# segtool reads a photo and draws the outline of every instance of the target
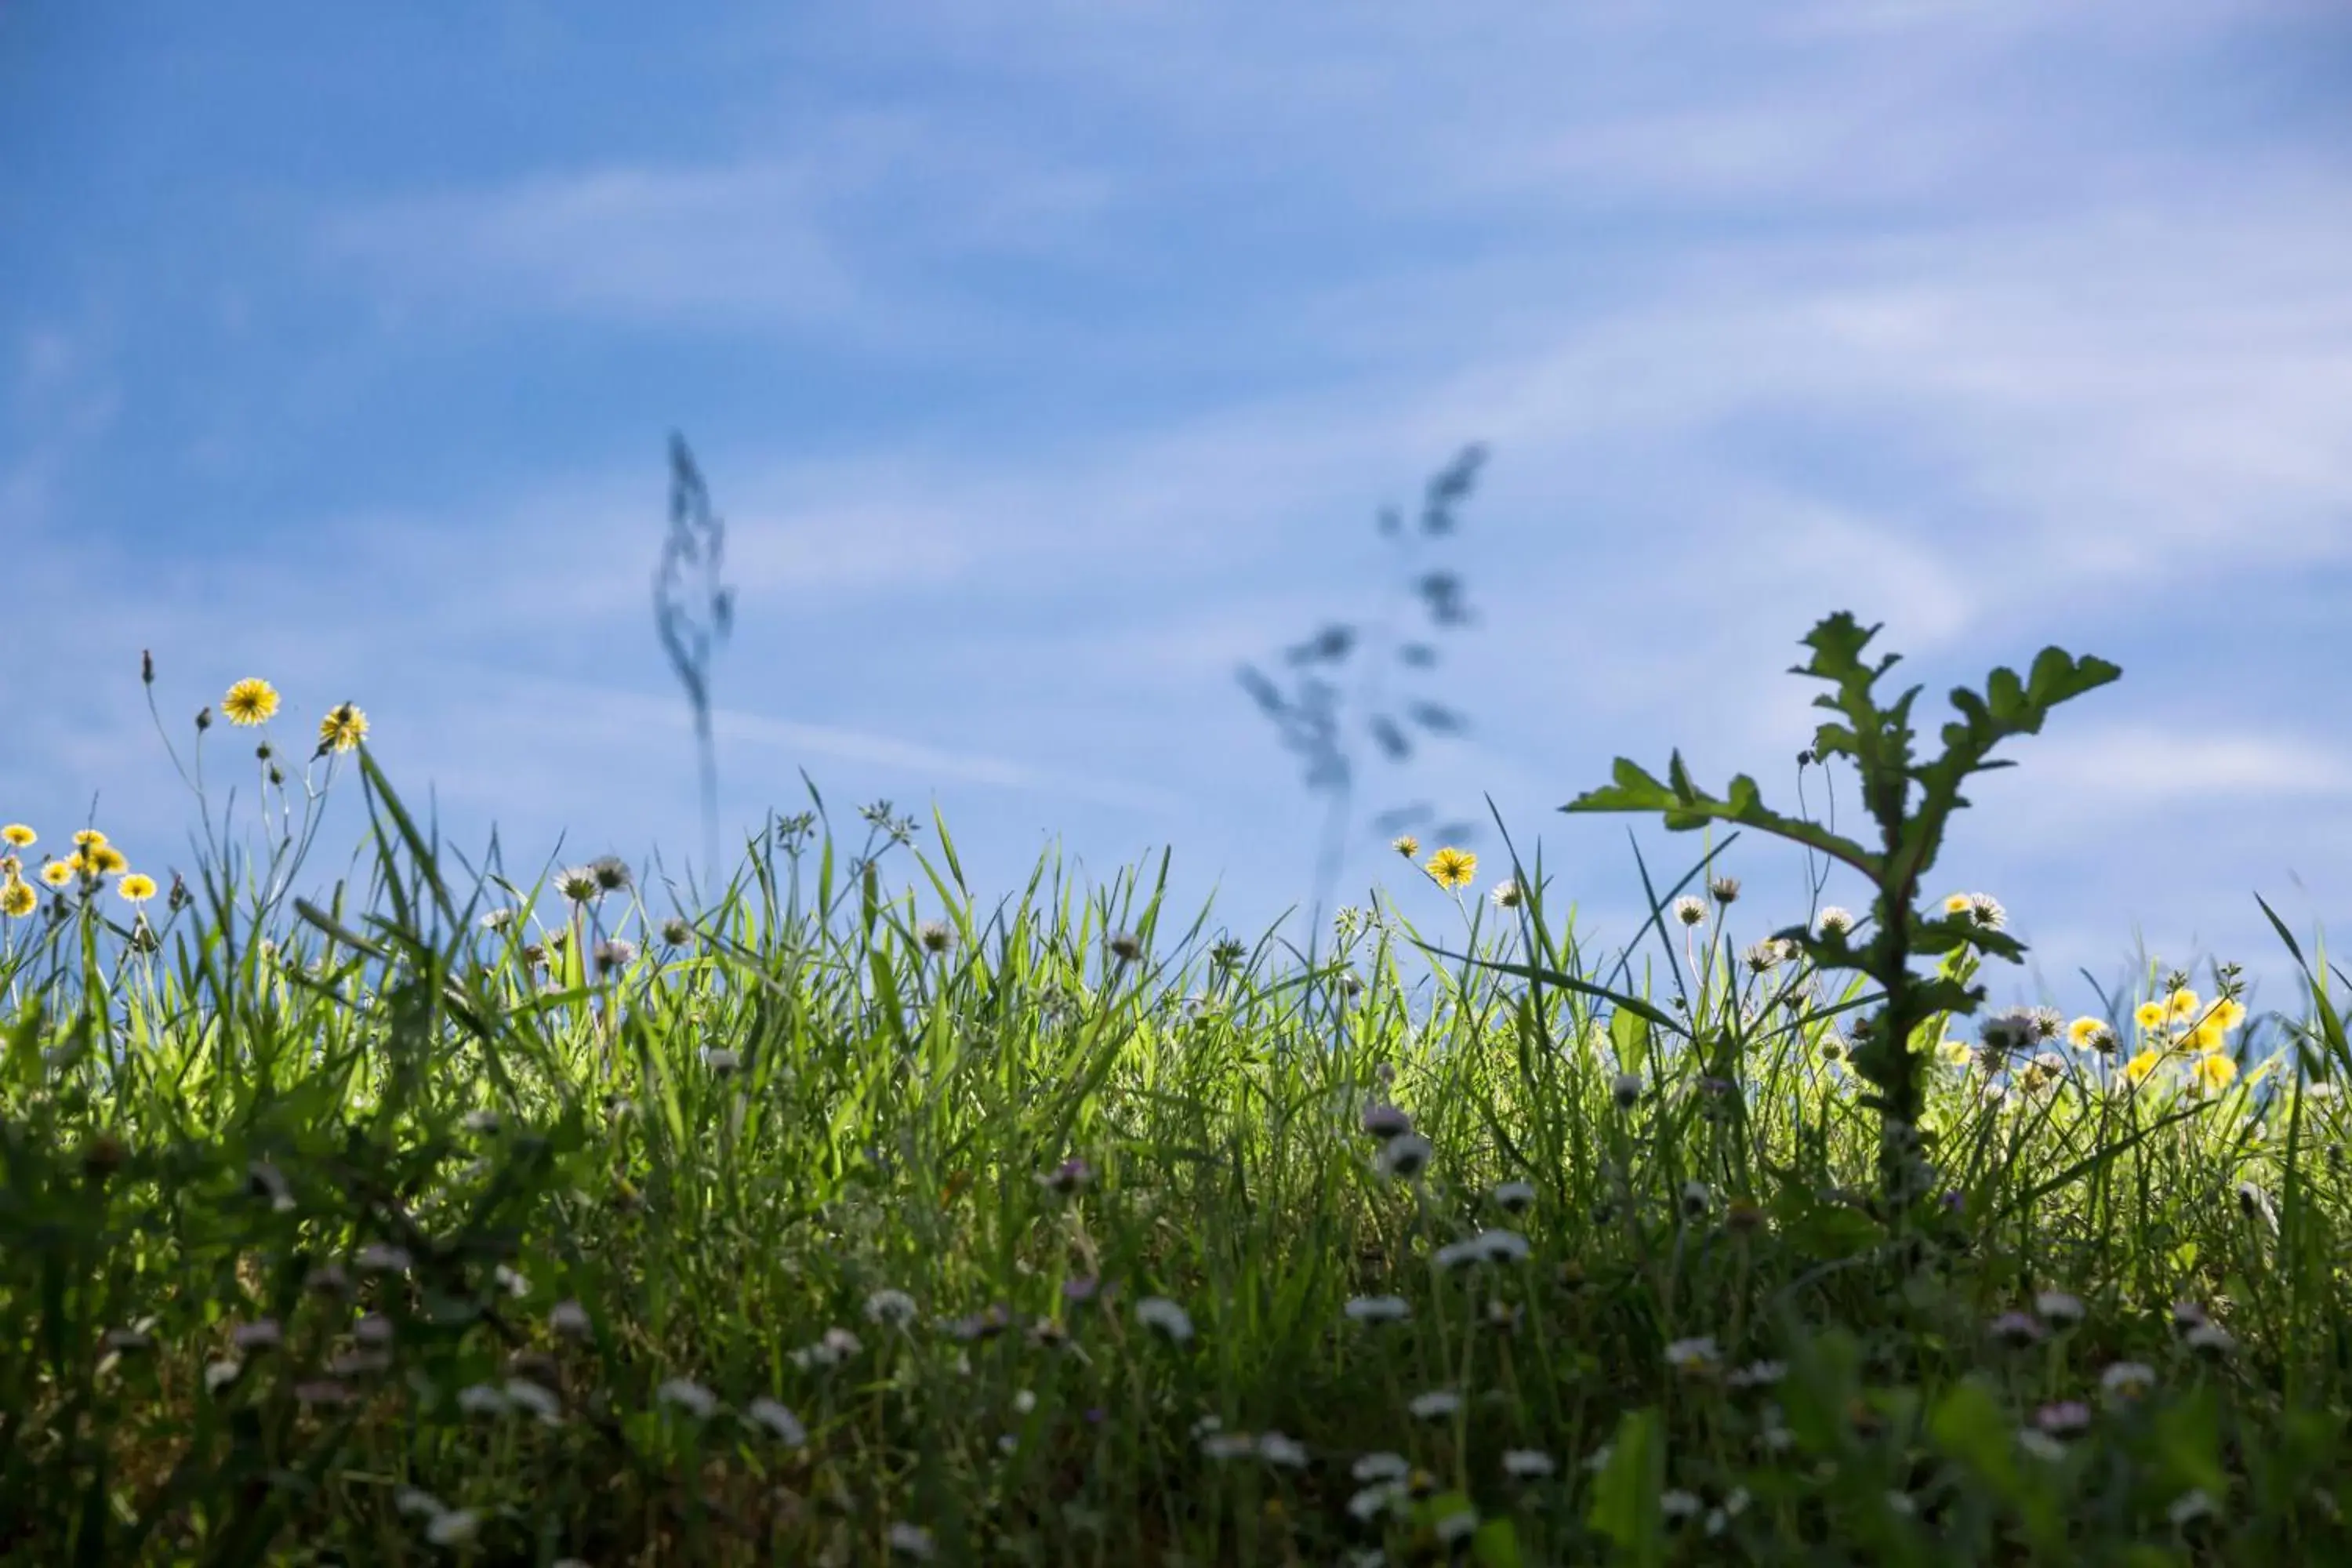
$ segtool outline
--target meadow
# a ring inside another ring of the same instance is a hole
[[[376,763],[348,703],[261,768],[242,827],[190,770],[211,851],[191,880],[154,874],[96,825],[14,823],[0,894],[0,1553],[23,1563],[1862,1563],[2348,1562],[2346,1031],[2326,958],[2278,927],[2308,984],[2294,1012],[2251,1012],[2234,968],[2149,972],[2092,1014],[1980,1011],[1979,972],[2019,952],[1998,894],[1928,881],[1965,773],[2108,670],[2059,655],[1960,694],[1942,760],[1912,757],[1908,699],[1880,708],[1851,622],[1811,638],[1835,714],[1814,742],[1886,831],[1872,849],[1811,823],[1625,763],[1581,808],[1648,812],[1708,836],[1660,878],[1635,865],[1653,919],[1624,952],[1594,952],[1544,866],[1401,840],[1392,892],[1321,920],[1305,949],[1169,905],[1164,859],[1087,886],[1049,858],[1015,891],[969,887],[948,827],[872,806],[837,825],[823,800],[764,824],[727,885],[697,892],[613,858],[515,878],[436,843]],[[1736,879],[1756,832],[1868,867],[1882,895],[1868,910],[1757,909]],[[355,789],[373,826],[364,858],[339,881],[313,869],[318,803]],[[269,736],[278,695],[257,680],[231,690],[201,745]]]

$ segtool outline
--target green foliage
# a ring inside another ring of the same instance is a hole
[[[1847,931],[1796,926],[1776,933],[1823,968],[1857,970],[1879,987],[1878,1010],[1856,1026],[1855,1068],[1876,1091],[1864,1103],[1880,1113],[1893,1134],[1885,1141],[1881,1174],[1890,1200],[1906,1202],[1926,1195],[1907,1185],[1914,1136],[1924,1105],[1923,1032],[1937,1016],[1972,1014],[1985,992],[1949,970],[1927,978],[1913,973],[1913,957],[1951,955],[1967,947],[2021,963],[2023,944],[1964,915],[1924,914],[1916,908],[1923,879],[1939,855],[1952,814],[1969,805],[1959,787],[1973,773],[2014,764],[1990,757],[2002,741],[2039,731],[2052,707],[2119,679],[2120,668],[2096,658],[2075,658],[2054,647],[2042,650],[2025,680],[2005,667],[1993,669],[1981,694],[1956,687],[1949,699],[1961,718],[1943,728],[1944,752],[1930,762],[1915,761],[1911,708],[1921,689],[1915,686],[1884,708],[1873,693],[1877,681],[1900,658],[1891,654],[1871,665],[1862,656],[1877,632],[1842,611],[1822,619],[1804,639],[1813,657],[1791,671],[1834,686],[1813,701],[1841,717],[1818,726],[1810,753],[1820,760],[1841,756],[1855,766],[1864,804],[1880,834],[1874,849],[1810,821],[1786,816],[1763,805],[1754,779],[1738,774],[1720,799],[1695,786],[1677,751],[1663,783],[1627,759],[1616,760],[1610,786],[1588,792],[1561,809],[1570,812],[1658,811],[1669,830],[1686,831],[1720,821],[1753,827],[1815,850],[1862,873],[1874,886],[1871,939],[1857,948]]]

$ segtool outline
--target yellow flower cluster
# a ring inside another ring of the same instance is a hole
[[[267,722],[277,714],[282,702],[278,692],[269,681],[255,676],[236,681],[222,699],[221,711],[230,723],[240,727],[256,727]],[[318,725],[319,752],[346,752],[355,749],[369,732],[369,721],[363,710],[348,700],[329,710]]]
[[[2125,1065],[2125,1075],[2133,1084],[2146,1080],[2168,1059],[2186,1058],[2189,1082],[2201,1089],[2214,1093],[2228,1088],[2239,1074],[2238,1063],[2226,1051],[2229,1035],[2245,1021],[2246,1009],[2233,998],[2223,996],[2207,1005],[2196,991],[2183,986],[2162,998],[2140,1004],[2133,1018],[2142,1036],[2142,1049]]]
[[[40,881],[54,889],[63,889],[80,879],[92,888],[105,876],[118,876],[117,894],[135,905],[155,897],[157,884],[151,876],[130,871],[128,860],[100,829],[85,828],[73,834],[74,851],[68,856],[46,859],[36,874]],[[0,838],[9,848],[0,855],[0,915],[21,919],[37,909],[38,895],[24,877],[22,859],[15,851],[36,845],[38,836],[33,828],[18,822],[0,826]]]

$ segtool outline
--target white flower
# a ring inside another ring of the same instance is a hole
[[[2216,1357],[2226,1355],[2234,1348],[2235,1341],[2229,1331],[2217,1323],[2207,1321],[2193,1326],[2184,1336],[2183,1342],[2192,1351]]]
[[[1226,1432],[1212,1429],[1201,1434],[1200,1444],[1204,1457],[1218,1460],[1228,1460],[1250,1456],[1256,1451],[1256,1438],[1253,1434],[1245,1432]]]
[[[1440,1420],[1454,1416],[1461,1407],[1461,1397],[1451,1390],[1436,1390],[1418,1395],[1409,1402],[1408,1409],[1414,1417],[1424,1420]]]
[[[267,1197],[275,1212],[290,1212],[297,1206],[288,1181],[276,1166],[268,1162],[257,1160],[248,1166],[248,1182],[251,1189],[259,1195]]]
[[[1193,1335],[1193,1325],[1188,1314],[1178,1303],[1165,1298],[1154,1296],[1143,1299],[1137,1303],[1135,1312],[1139,1321],[1147,1326],[1157,1330],[1177,1343],[1187,1342]]]
[[[1638,1073],[1627,1071],[1618,1074],[1612,1084],[1612,1095],[1617,1105],[1622,1109],[1629,1109],[1637,1101],[1644,1088],[1643,1080]]]
[[[1661,1512],[1668,1519],[1680,1521],[1696,1517],[1702,1511],[1701,1500],[1689,1491],[1679,1489],[1672,1489],[1662,1493],[1659,1500]]]
[[[507,1265],[499,1264],[495,1266],[493,1272],[493,1281],[511,1297],[520,1298],[529,1294],[530,1287],[526,1278]]]
[[[1816,931],[1824,936],[1836,932],[1851,931],[1854,923],[1854,918],[1849,910],[1838,906],[1826,906],[1820,910],[1816,920]]]
[[[1402,1298],[1392,1295],[1351,1298],[1342,1310],[1349,1319],[1361,1323],[1373,1324],[1400,1321],[1410,1317],[1410,1305]]]
[[[2055,1464],[2065,1458],[2066,1447],[2061,1440],[2039,1429],[2028,1427],[2020,1429],[2016,1436],[2020,1447],[2046,1463]]]
[[[1675,918],[1686,927],[1695,927],[1706,920],[1707,909],[1705,900],[1697,897],[1686,895],[1676,899],[1671,908]]]
[[[1522,1480],[1548,1478],[1556,1472],[1556,1464],[1549,1455],[1539,1450],[1515,1448],[1505,1451],[1502,1461],[1506,1473]]]
[[[395,1510],[404,1515],[434,1517],[445,1511],[444,1506],[437,1499],[418,1488],[403,1486],[394,1492]]]
[[[2168,1509],[2168,1519],[2178,1528],[2198,1520],[2210,1517],[2216,1511],[2213,1500],[2202,1489],[2193,1489],[2178,1498]]]
[[[1522,1261],[1528,1256],[1529,1245],[1523,1235],[1507,1229],[1488,1229],[1439,1248],[1433,1256],[1433,1262],[1440,1270],[1450,1270],[1462,1265]]]
[[[1351,1477],[1360,1482],[1403,1480],[1411,1472],[1411,1463],[1402,1456],[1389,1451],[1378,1451],[1360,1457],[1351,1467]]]
[[[887,1536],[888,1547],[893,1551],[919,1560],[929,1560],[936,1554],[936,1549],[932,1535],[928,1530],[905,1522],[896,1522],[889,1527]]]
[[[362,1246],[353,1256],[353,1265],[363,1272],[406,1273],[412,1266],[413,1260],[407,1250],[394,1245],[379,1242],[371,1242]]]
[[[1509,909],[1517,907],[1523,900],[1522,889],[1515,880],[1507,879],[1493,889],[1490,896],[1495,906],[1499,909]]]
[[[548,1313],[549,1327],[557,1333],[569,1338],[586,1338],[592,1331],[591,1320],[583,1306],[576,1300],[568,1299],[556,1304]]]
[[[1407,1131],[1387,1140],[1375,1158],[1375,1167],[1382,1176],[1409,1181],[1419,1175],[1426,1167],[1433,1153],[1433,1149],[1428,1139],[1416,1132]]]
[[[478,1383],[461,1389],[457,1397],[457,1404],[460,1411],[467,1415],[494,1416],[505,1415],[509,1407],[509,1400],[499,1387],[487,1383]]]
[[[1369,1523],[1404,1500],[1409,1493],[1402,1479],[1385,1479],[1360,1489],[1351,1496],[1346,1506],[1349,1513],[1360,1521]]]
[[[751,1401],[744,1410],[745,1418],[766,1428],[787,1446],[795,1448],[805,1446],[808,1435],[803,1423],[792,1410],[772,1397],[761,1396]]]
[[[2110,1400],[2134,1399],[2142,1396],[2156,1385],[2157,1375],[2153,1368],[2144,1363],[2133,1362],[2118,1362],[2106,1367],[2101,1376],[2102,1390]]]
[[[2079,1299],[2066,1292],[2053,1289],[2041,1292],[2035,1297],[2035,1311],[2044,1321],[2056,1327],[2066,1328],[2080,1323],[2084,1316],[2084,1306]]]
[[[1735,1388],[1769,1386],[1781,1382],[1786,1377],[1787,1368],[1785,1362],[1775,1360],[1759,1360],[1729,1373],[1726,1380],[1728,1385]]]
[[[701,1053],[702,1060],[713,1073],[724,1076],[732,1073],[740,1068],[741,1060],[740,1053],[725,1047],[705,1047]]]
[[[1467,1540],[1476,1532],[1482,1521],[1475,1508],[1465,1506],[1450,1512],[1437,1521],[1433,1527],[1434,1535],[1441,1543],[1452,1545]]]
[[[495,1133],[500,1126],[500,1116],[495,1110],[478,1109],[468,1112],[461,1120],[461,1127],[468,1132],[479,1134]]]
[[[1034,1391],[1025,1388],[1016,1391],[1011,1403],[1015,1414],[1025,1416],[1034,1412],[1037,1405],[1037,1397]]]
[[[479,1533],[481,1520],[478,1511],[468,1509],[446,1510],[432,1517],[425,1525],[425,1532],[428,1542],[437,1546],[460,1547],[472,1543]]]
[[[560,1426],[562,1420],[561,1402],[556,1394],[536,1382],[526,1378],[509,1378],[503,1385],[504,1395],[513,1408],[529,1413],[549,1426]]]
[[[904,1291],[893,1289],[881,1289],[869,1295],[865,1304],[865,1314],[870,1321],[887,1327],[903,1327],[913,1321],[917,1311],[917,1306],[912,1297]]]
[[[1260,1436],[1256,1445],[1259,1457],[1269,1464],[1293,1469],[1305,1468],[1308,1461],[1308,1456],[1303,1445],[1277,1431],[1269,1431]]]
[[[1720,1353],[1713,1336],[1696,1336],[1673,1342],[1665,1347],[1664,1356],[1669,1365],[1681,1372],[1698,1373],[1711,1369],[1719,1363]]]
[[[1500,1184],[1494,1189],[1493,1200],[1505,1213],[1515,1215],[1523,1213],[1534,1204],[1538,1194],[1532,1184],[1523,1180],[1514,1180]]]
[[[207,1393],[217,1394],[234,1384],[242,1373],[243,1363],[236,1358],[230,1357],[211,1361],[206,1365],[203,1375]]]
[[[698,1420],[708,1420],[718,1409],[718,1400],[710,1391],[692,1380],[682,1378],[673,1378],[663,1383],[656,1392],[658,1402],[678,1406]]]
[[[239,1350],[247,1352],[278,1348],[283,1342],[282,1329],[275,1319],[264,1318],[236,1327],[231,1333],[232,1343]]]

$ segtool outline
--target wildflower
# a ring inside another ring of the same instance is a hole
[[[892,1289],[881,1289],[871,1293],[866,1300],[864,1310],[868,1321],[886,1327],[899,1328],[910,1323],[917,1313],[917,1306],[911,1296],[902,1290]]]
[[[1303,1469],[1308,1463],[1308,1455],[1303,1445],[1277,1431],[1269,1431],[1259,1436],[1256,1445],[1257,1455],[1268,1464],[1286,1468]]]
[[[33,912],[38,903],[38,896],[30,886],[16,877],[9,877],[0,887],[0,913],[12,918],[21,918]]]
[[[2151,1048],[2141,1051],[2126,1063],[2124,1069],[2126,1079],[2135,1085],[2145,1081],[2163,1062],[2163,1054],[2159,1049]]]
[[[235,682],[224,698],[221,706],[223,714],[234,726],[251,727],[264,723],[275,714],[279,705],[279,695],[268,681],[257,678],[250,678]]]
[[[2077,1436],[2091,1425],[2092,1413],[2088,1405],[2079,1401],[2068,1400],[2044,1404],[2036,1412],[2034,1419],[2037,1429],[2054,1436],[2064,1437]]]
[[[38,874],[44,883],[52,888],[63,888],[73,879],[77,868],[74,862],[67,860],[50,860],[43,865]]]
[[[1108,945],[1114,957],[1123,963],[1130,963],[1138,961],[1145,951],[1141,938],[1130,931],[1121,931],[1112,935],[1108,940]]]
[[[2051,1289],[2039,1293],[2035,1299],[2035,1311],[2042,1320],[2061,1329],[2070,1328],[2081,1323],[2085,1314],[2084,1304],[2079,1298],[2064,1291]]]
[[[686,947],[693,942],[695,935],[694,929],[688,921],[679,917],[672,917],[664,922],[662,933],[664,942],[670,947]]]
[[[741,1058],[740,1053],[725,1047],[707,1047],[700,1052],[703,1062],[713,1073],[722,1077],[731,1074],[740,1067]]]
[[[1491,900],[1496,908],[1507,910],[1517,908],[1523,901],[1523,893],[1518,882],[1507,879],[1496,885],[1490,894]]]
[[[1402,1298],[1392,1295],[1351,1298],[1343,1308],[1344,1314],[1352,1321],[1367,1324],[1378,1324],[1405,1321],[1411,1314],[1409,1303]]]
[[[20,823],[13,823],[0,827],[0,840],[18,848],[30,847],[37,841],[37,834],[29,826]]]
[[[936,1547],[930,1531],[920,1527],[901,1521],[892,1523],[887,1533],[887,1541],[891,1551],[919,1560],[929,1561],[936,1553]]]
[[[371,1242],[362,1246],[353,1256],[353,1265],[363,1272],[392,1273],[405,1273],[413,1265],[413,1260],[405,1248],[382,1242]]]
[[[1787,1365],[1783,1361],[1759,1359],[1729,1373],[1726,1380],[1727,1386],[1737,1389],[1771,1386],[1784,1380],[1787,1373]]]
[[[556,889],[562,897],[575,904],[583,904],[593,901],[602,895],[594,871],[587,867],[575,867],[558,871],[554,879]]]
[[[2005,911],[2000,902],[1989,894],[1971,894],[1969,899],[1969,912],[1976,924],[1984,929],[2000,930],[2006,924]]]
[[[1694,1218],[1706,1215],[1712,1205],[1712,1194],[1705,1182],[1693,1180],[1685,1184],[1681,1194],[1681,1205],[1685,1215]]]
[[[1620,1110],[1629,1110],[1638,1100],[1643,1089],[1643,1080],[1638,1073],[1622,1071],[1615,1079],[1612,1085],[1612,1097]]]
[[[682,1378],[673,1378],[663,1383],[656,1392],[658,1402],[677,1405],[698,1420],[708,1420],[718,1409],[718,1399],[711,1392],[696,1382]]]
[[[1964,893],[1956,893],[1948,896],[1943,902],[1943,910],[1947,916],[1957,916],[1969,913],[1971,907],[1971,896]]]
[[[2182,987],[2171,992],[2165,999],[2164,1004],[2168,1016],[2174,1021],[2185,1019],[2199,1014],[2202,1000],[2193,989]]]
[[[1399,837],[1391,841],[1391,847],[1408,861],[1418,857],[1421,847],[1420,841],[1413,835],[1406,834]]]
[[[763,1396],[753,1399],[745,1408],[744,1415],[747,1419],[767,1429],[788,1447],[797,1448],[806,1445],[808,1436],[804,1426],[792,1410],[772,1398]]]
[[[1388,1479],[1361,1488],[1350,1497],[1346,1506],[1350,1516],[1364,1523],[1370,1524],[1381,1514],[1407,1500],[1409,1494],[1402,1479]],[[1374,1552],[1372,1561],[1385,1564],[1386,1559]]]
[[[79,857],[82,869],[88,874],[100,875],[116,875],[128,870],[128,861],[120,850],[110,845],[104,845],[83,850]]]
[[[1937,1048],[1937,1057],[1948,1065],[1957,1068],[1966,1068],[1971,1060],[1974,1053],[1969,1046],[1964,1041],[1947,1038],[1939,1043]]]
[[[501,1390],[510,1408],[530,1415],[548,1426],[561,1426],[562,1422],[561,1401],[557,1394],[541,1383],[527,1377],[512,1377],[506,1381]]]
[[[1475,878],[1476,858],[1475,853],[1452,847],[1440,847],[1423,869],[1441,888],[1450,891],[1467,886]]]
[[[2216,1510],[2212,1499],[2202,1489],[2191,1489],[2174,1501],[2167,1510],[2168,1521],[2178,1529],[2192,1522],[2211,1517]]]
[[[2110,1053],[2116,1049],[2117,1042],[2114,1029],[2105,1020],[2086,1016],[2075,1018],[2068,1026],[2067,1034],[2070,1044],[2077,1050]]]
[[[1441,1545],[1451,1547],[1469,1539],[1475,1534],[1482,1521],[1475,1508],[1465,1504],[1447,1513],[1436,1521],[1433,1528],[1433,1534]]]
[[[1708,885],[1710,893],[1719,904],[1728,905],[1736,901],[1741,890],[1741,884],[1738,879],[1727,875],[1711,879]]]
[[[2210,1019],[2225,1031],[2233,1030],[2244,1021],[2247,1012],[2243,1005],[2233,999],[2225,997],[2215,1002],[2209,1015]]]
[[[101,1347],[110,1352],[143,1352],[152,1349],[154,1341],[152,1334],[146,1329],[134,1326],[110,1330],[101,1339]]]
[[[2219,1324],[2209,1321],[2198,1324],[2189,1330],[2183,1337],[2183,1342],[2193,1352],[2211,1359],[2219,1359],[2228,1354],[2236,1345],[2233,1337]]]
[[[277,1349],[283,1343],[283,1330],[275,1319],[265,1318],[239,1325],[231,1331],[231,1342],[238,1350],[247,1352]]]
[[[1720,1535],[1731,1521],[1746,1510],[1751,1500],[1750,1495],[1745,1488],[1734,1488],[1725,1498],[1722,1504],[1707,1511],[1705,1522],[1705,1532],[1710,1536]]]
[[[2217,1093],[2229,1088],[2240,1072],[2235,1059],[2226,1055],[2214,1052],[2199,1056],[2190,1065],[2189,1075],[2194,1085],[2201,1090]]]
[[[282,1173],[271,1163],[257,1160],[248,1164],[247,1191],[254,1195],[268,1198],[274,1212],[284,1213],[290,1212],[297,1206],[289,1183]]]
[[[1138,1320],[1148,1327],[1157,1330],[1172,1342],[1180,1344],[1188,1342],[1193,1335],[1193,1325],[1189,1316],[1178,1303],[1165,1298],[1154,1296],[1143,1299],[1137,1303],[1135,1312]]]
[[[1408,1403],[1409,1413],[1417,1419],[1433,1421],[1445,1419],[1454,1415],[1461,1408],[1460,1395],[1449,1390],[1435,1390],[1416,1396]]]
[[[1533,1205],[1537,1194],[1533,1184],[1521,1179],[1498,1184],[1492,1194],[1493,1202],[1507,1214],[1515,1215],[1522,1213]]]
[[[446,1510],[431,1518],[425,1526],[425,1533],[428,1542],[435,1545],[456,1548],[471,1544],[478,1536],[481,1520],[478,1511],[468,1509]]]
[[[1253,1454],[1256,1447],[1256,1436],[1249,1432],[1225,1432],[1207,1424],[1214,1418],[1205,1418],[1198,1429],[1201,1449],[1205,1458],[1220,1461],[1238,1458]]]
[[[469,1415],[493,1417],[505,1415],[510,1407],[507,1395],[499,1387],[487,1383],[477,1383],[460,1390],[457,1397],[457,1404],[460,1411]]]
[[[2183,1332],[2210,1321],[2210,1317],[2203,1305],[2189,1300],[2182,1300],[2175,1303],[2172,1313],[2173,1321],[2176,1331]]]
[[[1765,940],[1751,944],[1742,952],[1742,961],[1751,973],[1759,975],[1768,973],[1778,966],[1783,960],[1783,949],[1778,942]]]
[[[380,1349],[391,1345],[395,1336],[395,1329],[392,1320],[380,1313],[368,1313],[360,1318],[352,1326],[353,1338],[362,1345]]]
[[[1816,931],[1824,937],[1851,931],[1855,922],[1852,913],[1840,906],[1828,906],[1820,910],[1816,918]]]
[[[1659,1500],[1660,1511],[1667,1520],[1678,1522],[1685,1521],[1699,1515],[1703,1508],[1702,1500],[1692,1492],[1680,1489],[1671,1489],[1662,1493]]]
[[[2118,1362],[2106,1366],[2100,1378],[2102,1391],[2112,1403],[2138,1399],[2153,1389],[2158,1379],[2153,1367],[2136,1362]]]
[[[1405,1132],[1391,1139],[1384,1144],[1375,1159],[1375,1165],[1381,1174],[1398,1180],[1412,1181],[1423,1171],[1433,1154],[1433,1148],[1428,1140],[1418,1133]]]
[[[1695,927],[1704,922],[1707,913],[1706,905],[1702,899],[1687,895],[1676,899],[1672,907],[1675,919],[1686,927]]]
[[[1517,1479],[1530,1480],[1548,1478],[1556,1473],[1557,1465],[1549,1455],[1540,1450],[1516,1448],[1506,1451],[1501,1459],[1507,1474]]]
[[[1069,1195],[1091,1184],[1097,1174],[1092,1167],[1084,1158],[1073,1156],[1062,1162],[1055,1170],[1035,1178],[1041,1185],[1059,1195]]]
[[[2020,1447],[2044,1462],[2054,1464],[2063,1459],[2066,1453],[2065,1446],[2053,1436],[2038,1428],[2027,1427],[2019,1429],[2016,1435],[2016,1441]]]
[[[2142,1030],[2154,1030],[2163,1026],[2168,1018],[2168,1011],[2163,1002],[2150,1001],[2140,1005],[2136,1008],[2134,1016],[2136,1026]]]
[[[369,732],[369,722],[364,711],[355,704],[346,701],[330,710],[320,721],[318,730],[319,751],[322,753],[329,752],[347,752],[356,748]]]
[[[2198,1023],[2189,1033],[2188,1043],[2192,1049],[2200,1053],[2209,1053],[2220,1050],[2226,1043],[2226,1032],[2216,1018],[2208,1016]]]
[[[2032,1345],[2046,1337],[2046,1331],[2040,1320],[2026,1312],[2011,1310],[2001,1313],[1991,1321],[1988,1330],[1994,1338],[2014,1348],[2023,1348]]]
[[[1401,1481],[1412,1472],[1410,1463],[1402,1456],[1389,1451],[1380,1451],[1360,1456],[1351,1467],[1350,1475],[1358,1482]]]
[[[1720,1352],[1713,1336],[1696,1336],[1671,1342],[1665,1348],[1664,1359],[1675,1370],[1688,1374],[1700,1374],[1712,1371],[1720,1363]]]
[[[437,1516],[446,1510],[444,1505],[431,1494],[414,1487],[401,1487],[394,1493],[395,1510],[404,1515],[418,1515],[429,1518]]]
[[[1440,1247],[1433,1256],[1433,1262],[1440,1270],[1450,1270],[1461,1265],[1524,1260],[1529,1250],[1527,1239],[1517,1232],[1497,1229],[1481,1231],[1473,1237]]]
[[[635,958],[636,949],[634,943],[620,938],[608,938],[598,942],[593,950],[593,956],[599,972],[607,973],[625,966]]]
[[[205,1367],[204,1381],[207,1393],[217,1394],[234,1384],[241,1374],[244,1364],[236,1358],[229,1357],[212,1361]]]

